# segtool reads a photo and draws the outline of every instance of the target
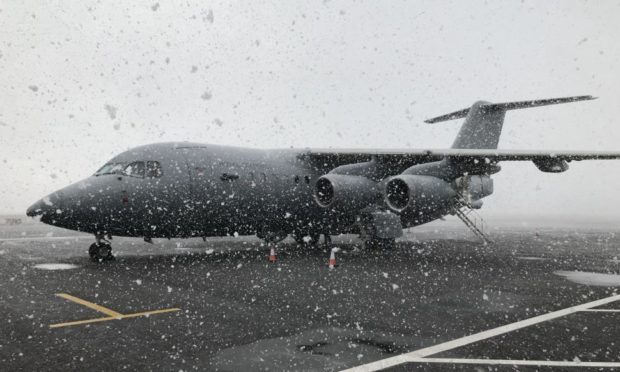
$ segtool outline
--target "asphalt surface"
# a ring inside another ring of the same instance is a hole
[[[492,245],[482,244],[456,224],[439,223],[410,230],[392,251],[364,251],[354,236],[335,237],[338,268],[328,269],[329,249],[298,246],[289,239],[278,246],[276,263],[268,262],[268,248],[252,237],[158,241],[151,245],[136,239],[113,238],[116,261],[92,264],[85,253],[93,237],[34,223],[0,227],[0,365],[7,370],[339,370],[398,355],[565,308],[619,294],[620,277],[620,232],[600,229],[502,228],[491,231]],[[576,313],[437,353],[435,358],[601,362],[620,362],[620,311]],[[585,367],[521,366],[489,364],[408,362],[388,370],[461,370],[534,371],[585,370]],[[601,307],[608,310],[620,309],[620,300]],[[587,370],[613,370],[599,367]]]

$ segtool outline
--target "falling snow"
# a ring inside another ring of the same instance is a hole
[[[116,119],[117,109],[117,108],[109,104],[105,104],[104,107],[107,113],[112,120]]]

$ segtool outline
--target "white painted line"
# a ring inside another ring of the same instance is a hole
[[[583,368],[587,367],[596,368],[616,368],[620,367],[620,362],[598,362],[564,361],[532,360],[508,360],[486,359],[471,359],[449,358],[412,358],[409,362],[422,363],[438,363],[461,364],[503,365],[511,365],[515,366],[519,365],[530,366],[572,367],[579,367]]]
[[[507,333],[533,325],[572,314],[577,312],[596,307],[620,300],[620,295],[617,295],[571,307],[516,322],[478,333],[424,348],[411,352],[362,365],[345,370],[348,372],[359,372],[376,371],[387,368],[421,358],[467,345],[493,337]]]
[[[620,309],[585,309],[587,310],[582,310],[582,312],[602,312],[613,313],[617,312],[620,313]]]

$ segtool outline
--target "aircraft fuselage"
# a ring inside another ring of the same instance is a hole
[[[144,146],[129,150],[111,159],[108,163],[116,171],[100,174],[96,174],[51,194],[34,204],[28,211],[29,216],[40,214],[42,222],[65,228],[97,234],[151,238],[241,235],[279,233],[286,234],[296,232],[307,234],[355,232],[355,214],[339,213],[320,207],[315,201],[313,195],[316,180],[331,169],[332,164],[314,165],[300,159],[297,151],[250,149],[212,145],[163,143]],[[441,216],[426,215],[425,222]]]

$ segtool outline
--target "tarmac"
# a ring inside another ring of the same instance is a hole
[[[168,371],[217,370],[221,371],[266,370],[443,371],[507,371],[620,370],[620,228],[546,228],[520,225],[495,228],[489,234],[494,243],[483,244],[454,222],[439,222],[409,230],[391,251],[364,250],[355,235],[333,237],[338,267],[328,268],[331,247],[299,246],[289,238],[276,246],[277,262],[268,262],[269,248],[254,237],[172,240],[155,240],[153,245],[136,239],[114,237],[112,241],[116,261],[97,263],[89,261],[87,249],[94,239],[90,236],[29,221],[18,225],[0,225],[0,364],[3,370],[147,370]]]

